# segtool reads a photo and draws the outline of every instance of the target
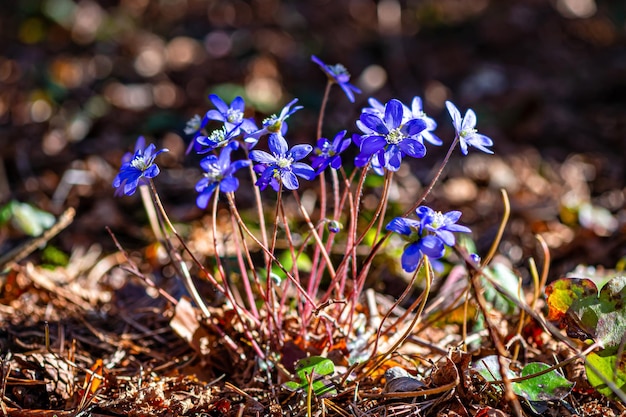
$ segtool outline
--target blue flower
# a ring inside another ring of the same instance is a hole
[[[223,122],[227,131],[236,131],[235,135],[240,133],[240,129],[247,133],[251,133],[259,129],[251,119],[244,118],[245,106],[244,100],[239,96],[235,98],[229,107],[219,96],[212,94],[208,97],[218,110],[209,110],[206,115],[207,118],[211,120],[215,120]]]
[[[330,165],[334,169],[339,169],[341,166],[341,159],[340,154],[348,148],[351,142],[351,138],[344,139],[346,132],[344,129],[335,136],[332,142],[325,138],[321,138],[317,141],[317,145],[314,149],[314,154],[311,159],[311,164],[318,174]]]
[[[124,155],[119,173],[115,178],[112,185],[120,191],[120,190],[126,195],[131,195],[135,193],[137,187],[140,183],[144,183],[148,179],[156,177],[160,171],[158,167],[154,162],[155,158],[161,153],[169,150],[163,149],[155,152],[156,148],[154,143],[145,148],[145,141],[144,137],[139,137],[136,143],[134,154],[128,153]]]
[[[311,56],[312,61],[318,64],[331,81],[338,84],[352,103],[355,101],[354,93],[360,94],[361,90],[349,83],[350,79],[350,75],[346,69],[342,64],[331,65],[327,65],[314,55]]]
[[[385,106],[385,110],[383,115],[373,113],[363,112],[357,122],[357,126],[363,133],[360,147],[361,153],[357,158],[357,166],[362,161],[367,160],[371,157],[378,158],[378,162],[385,168],[391,171],[398,171],[404,154],[416,158],[424,157],[426,150],[419,135],[428,126],[423,119],[411,119],[403,122],[404,106],[399,100],[392,99]]]
[[[456,224],[462,213],[458,211],[451,211],[444,214],[435,211],[425,206],[421,206],[416,209],[417,220],[399,217],[395,218],[387,225],[386,229],[403,235],[409,242],[405,247],[401,259],[402,268],[407,272],[415,271],[422,257],[426,256],[430,259],[435,260],[444,256],[445,246],[453,246],[455,242],[454,232],[469,233],[470,229],[464,226]]]
[[[220,129],[216,129],[208,136],[199,135],[195,140],[197,145],[196,150],[198,154],[205,154],[217,148],[224,147],[233,141],[234,138],[239,134],[237,128],[230,131],[228,131],[225,125]]]
[[[405,123],[412,119],[421,119],[426,123],[426,127],[423,131],[419,133],[419,138],[423,141],[425,140],[434,145],[442,145],[443,141],[433,133],[437,126],[435,120],[429,117],[424,113],[420,96],[415,96],[412,101],[411,107],[404,105],[403,123]],[[374,98],[369,98],[368,101],[370,107],[363,108],[362,112],[374,114],[382,118],[384,117],[385,107],[382,103]]]
[[[199,164],[204,171],[203,178],[198,181],[195,188],[199,194],[196,200],[197,206],[202,209],[206,208],[211,197],[218,185],[221,192],[232,192],[236,191],[239,185],[239,181],[233,175],[236,171],[244,167],[249,166],[251,162],[248,160],[239,160],[231,163],[231,152],[239,147],[238,142],[231,142],[223,148],[219,156],[211,155],[204,158]]]
[[[248,148],[251,149],[256,145],[260,137],[266,134],[279,134],[285,136],[288,128],[286,120],[290,115],[303,108],[302,106],[297,106],[290,108],[299,100],[296,98],[283,107],[279,115],[274,114],[262,121],[262,128],[255,131],[245,137],[244,141],[248,144]]]
[[[467,155],[468,151],[468,146],[472,146],[488,154],[493,154],[493,150],[486,148],[493,145],[493,141],[488,137],[481,134],[478,134],[475,128],[477,120],[475,112],[471,109],[467,110],[462,120],[461,118],[461,114],[455,105],[451,101],[446,101],[446,106],[451,117],[455,130],[460,142],[460,145],[463,155]]]
[[[412,101],[411,109],[410,107],[409,112],[411,118],[424,120],[426,124],[426,128],[418,135],[423,139],[434,145],[439,146],[443,144],[442,140],[432,132],[437,128],[437,124],[434,119],[431,118],[426,115],[423,110],[421,97],[415,96]]]
[[[279,133],[274,133],[269,136],[268,144],[271,154],[260,150],[250,151],[249,158],[262,165],[254,168],[260,175],[256,183],[263,191],[270,184],[277,192],[279,189],[279,180],[288,190],[296,190],[299,186],[297,176],[310,180],[316,176],[315,171],[308,165],[298,161],[306,157],[312,150],[312,146],[307,144],[296,145],[289,149],[286,140]]]
[[[203,135],[203,131],[209,121],[208,117],[206,115],[202,118],[198,115],[194,115],[187,123],[184,129],[184,133],[188,135],[192,135],[191,141],[186,151],[186,154],[189,154],[192,148],[192,147],[199,151],[200,148],[196,141],[197,138]]]

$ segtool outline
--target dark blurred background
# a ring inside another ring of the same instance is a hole
[[[480,132],[493,137],[495,154],[504,159],[527,153],[558,165],[571,160],[573,154],[584,161],[572,170],[593,169],[593,175],[582,174],[591,198],[602,197],[612,214],[623,216],[626,141],[626,5],[624,1],[566,0],[320,0],[304,1],[118,0],[24,0],[1,3],[0,21],[0,204],[16,198],[57,214],[70,205],[78,208],[79,214],[71,240],[86,243],[103,234],[105,224],[132,234],[129,212],[138,208],[138,199],[114,199],[111,183],[123,154],[131,149],[139,134],[172,150],[159,158],[166,174],[159,178],[174,218],[184,220],[199,216],[193,186],[198,177],[193,158],[183,156],[188,140],[183,133],[186,120],[211,108],[206,96],[213,91],[228,101],[241,94],[260,119],[297,96],[306,108],[290,119],[290,132],[295,141],[311,143],[325,79],[310,57],[313,53],[329,64],[344,63],[363,92],[352,105],[338,89],[332,91],[324,132],[327,137],[341,129],[356,130],[354,123],[368,97],[409,101],[416,95],[424,97],[425,110],[440,123],[439,135],[449,143],[452,131],[443,103],[449,98],[463,111],[470,106],[478,113]],[[414,170],[424,178],[444,151],[429,148],[431,166]],[[490,213],[467,214],[472,221]]]

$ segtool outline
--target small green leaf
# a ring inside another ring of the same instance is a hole
[[[540,375],[518,382],[513,383],[513,389],[516,394],[532,402],[549,401],[561,400],[570,393],[574,385],[555,369],[547,373]],[[527,365],[522,369],[521,376],[526,377],[530,375],[536,374],[549,368],[550,366],[544,363],[536,362]]]
[[[15,228],[30,236],[38,236],[42,234],[44,230],[50,228],[55,222],[55,218],[52,214],[36,208],[26,203],[23,203],[13,200],[4,207],[1,212],[1,216],[3,223],[9,220]]]
[[[618,389],[626,393],[626,352],[622,352],[618,361],[618,348],[606,349],[597,353],[592,353],[587,356],[586,373],[590,384],[601,393],[609,397],[613,397],[615,392],[605,383],[597,373],[592,370],[589,364],[595,368],[604,378],[614,383]]]
[[[497,355],[491,355],[480,359],[472,365],[472,369],[480,374],[487,382],[498,381],[502,381],[502,376],[500,370],[499,360]],[[504,358],[506,366],[506,372],[509,379],[515,378],[516,374],[509,369],[510,363],[510,359]],[[502,385],[494,385],[498,392],[502,392]]]
[[[290,390],[305,389],[309,386],[309,380],[312,380],[312,389],[316,396],[324,396],[333,395],[337,393],[333,383],[328,379],[335,373],[334,363],[330,360],[326,358],[318,356],[315,356],[302,359],[296,364],[296,372],[300,382],[290,381],[283,385]]]

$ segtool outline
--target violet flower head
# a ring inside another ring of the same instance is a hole
[[[275,133],[270,135],[268,142],[270,153],[260,150],[254,150],[250,152],[249,158],[261,165],[255,166],[255,169],[260,175],[256,183],[262,191],[270,184],[275,191],[279,191],[279,180],[288,190],[294,190],[299,188],[298,176],[305,179],[310,180],[316,176],[315,171],[308,165],[299,161],[307,156],[312,150],[312,146],[307,144],[294,145],[290,150],[286,141],[282,135]]]
[[[156,177],[160,172],[158,166],[154,163],[156,156],[163,152],[167,152],[169,149],[163,149],[156,151],[156,147],[153,143],[145,147],[145,141],[144,137],[139,137],[136,143],[134,154],[126,153],[123,158],[119,173],[115,178],[112,185],[124,194],[129,196],[134,194],[139,184],[147,182],[147,180]]]
[[[257,144],[260,137],[266,134],[279,134],[285,137],[288,127],[286,121],[287,118],[297,111],[303,108],[302,106],[297,106],[290,108],[299,100],[296,98],[283,107],[283,108],[279,114],[275,114],[262,121],[262,128],[255,131],[247,135],[243,140],[248,144],[248,148],[251,149]]]
[[[489,154],[493,154],[493,150],[486,148],[493,145],[493,140],[484,135],[477,133],[476,126],[477,120],[475,112],[471,109],[467,110],[462,120],[461,118],[461,114],[455,105],[451,101],[446,101],[446,107],[452,119],[453,124],[460,143],[461,150],[463,155],[467,155],[469,145]]]
[[[248,160],[239,160],[231,163],[231,152],[239,147],[238,142],[231,142],[223,148],[219,156],[214,155],[210,155],[204,158],[200,163],[201,168],[205,171],[203,174],[203,178],[198,181],[195,188],[199,194],[196,200],[197,206],[202,209],[206,208],[213,193],[218,187],[221,192],[232,192],[236,191],[239,185],[239,181],[233,175],[236,171],[244,167],[249,166],[251,162]]]
[[[392,99],[385,106],[384,115],[373,113],[363,112],[357,122],[357,126],[363,133],[360,140],[360,155],[355,159],[357,166],[371,157],[377,158],[380,165],[391,171],[397,171],[405,154],[414,158],[420,158],[425,155],[426,149],[419,135],[428,126],[423,119],[411,119],[404,122],[404,105],[398,100]]]
[[[349,83],[350,79],[350,74],[342,64],[328,65],[326,64],[314,55],[312,55],[311,60],[320,66],[322,70],[327,76],[331,82],[338,84],[344,92],[349,100],[353,103],[355,102],[355,98],[354,93],[360,94],[361,90]]]
[[[386,226],[387,230],[401,234],[409,242],[405,247],[401,259],[402,268],[407,272],[412,272],[416,270],[422,257],[425,256],[432,260],[440,259],[444,254],[446,246],[453,246],[456,241],[453,233],[467,233],[471,230],[464,226],[456,224],[462,213],[458,211],[451,211],[444,214],[435,211],[425,206],[421,206],[416,209],[417,220],[399,217],[395,218]]]
[[[196,144],[195,149],[198,154],[204,154],[218,148],[224,147],[233,141],[235,137],[239,134],[238,128],[228,131],[226,126],[222,126],[222,127],[211,132],[208,136],[201,135],[195,138]]]
[[[259,129],[252,120],[253,119],[244,118],[245,106],[244,100],[239,96],[235,98],[229,106],[218,96],[212,93],[209,98],[216,108],[208,111],[206,117],[210,120],[215,120],[223,122],[227,131],[232,131],[236,132],[235,135],[239,134],[241,130],[247,133],[251,133]]]
[[[422,101],[419,96],[415,96],[412,101],[411,108],[407,109],[409,113],[409,118],[420,119],[426,123],[426,127],[419,135],[422,139],[434,145],[439,146],[443,144],[442,140],[432,132],[437,128],[437,124],[435,120],[428,116],[426,114],[423,110]]]
[[[334,169],[339,169],[342,163],[340,155],[343,152],[348,148],[351,143],[351,138],[344,139],[347,130],[343,130],[335,136],[332,142],[325,138],[320,138],[317,142],[317,144],[313,151],[313,155],[311,158],[311,164],[318,174],[324,170],[330,165]]]

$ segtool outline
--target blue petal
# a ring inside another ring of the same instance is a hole
[[[404,108],[403,104],[399,100],[393,99],[386,104],[385,109],[384,122],[388,129],[394,129],[400,126],[403,118]]]
[[[370,136],[362,138],[361,147],[361,152],[364,154],[371,155],[379,151],[385,147],[387,143],[386,138],[379,136]]]
[[[212,109],[207,112],[206,117],[211,120],[215,120],[222,121],[222,122],[226,120],[223,114],[217,110]]]
[[[215,106],[219,111],[220,113],[225,114],[227,113],[229,107],[228,106],[220,97],[214,94],[212,94],[208,96],[210,100]]]
[[[378,117],[372,114],[366,113],[362,113],[359,119],[363,125],[369,129],[377,133],[385,135],[389,133],[389,130],[383,121]],[[366,131],[368,130],[361,129],[365,133],[370,133]]]
[[[457,133],[458,134],[461,130],[461,116],[459,111],[455,105],[451,102],[446,100],[445,104],[448,111],[452,119],[453,125]]]
[[[276,157],[264,151],[260,150],[254,150],[249,153],[249,159],[256,162],[269,165],[272,164],[276,163]]]
[[[239,183],[238,179],[234,177],[225,177],[220,183],[220,190],[225,193],[229,192],[233,192],[237,190]]]
[[[299,185],[298,179],[294,173],[290,171],[283,171],[281,174],[281,179],[284,186],[286,188],[290,190],[294,190],[298,189]]]
[[[308,165],[304,163],[296,162],[297,163],[293,163],[291,167],[293,172],[297,175],[308,180],[311,180],[315,178],[316,174],[315,170],[311,167]]]
[[[426,149],[423,144],[416,139],[408,138],[399,143],[400,149],[405,153],[410,156],[414,158],[420,158],[424,157],[426,153]]]
[[[355,101],[354,93],[353,92],[350,87],[351,87],[350,84],[344,83],[339,83],[339,85],[346,95],[350,102],[354,103]]]
[[[400,167],[402,160],[402,153],[397,145],[390,145],[384,153],[385,157],[385,162],[384,166],[391,171],[398,171]]]
[[[409,219],[404,218],[400,217],[396,217],[387,224],[386,230],[391,231],[402,234],[408,236],[412,233],[411,227],[410,226]]]
[[[209,182],[208,178],[204,177],[203,177],[196,183],[195,188],[196,192],[201,192],[205,190],[209,184]]]
[[[271,152],[277,155],[283,156],[287,153],[288,149],[288,145],[286,141],[282,135],[276,134],[270,134],[268,141],[268,145]]]
[[[402,267],[406,272],[412,272],[416,270],[419,263],[422,257],[422,251],[421,253],[419,242],[415,242],[410,244],[406,246],[404,251],[401,257],[401,261]]]
[[[212,183],[201,193],[198,196],[196,200],[196,204],[199,208],[204,209],[207,207],[209,200],[211,197],[214,191],[217,186],[217,183]]]
[[[431,259],[438,259],[442,257],[445,251],[445,246],[441,239],[437,237],[432,235],[428,235],[423,238],[419,241],[421,251]]]
[[[143,173],[143,176],[147,178],[153,178],[157,176],[160,172],[160,170],[158,166],[156,165],[151,165],[150,167],[146,169]]]
[[[312,150],[313,149],[311,145],[305,144],[299,144],[301,145],[296,145],[292,147],[292,149],[288,152],[286,153],[289,155],[296,161],[300,160],[307,156]]]
[[[245,103],[242,97],[238,96],[232,101],[230,108],[233,109],[238,110],[242,112],[245,110]]]
[[[427,126],[426,122],[422,119],[411,119],[402,127],[401,131],[409,136],[415,135],[425,130]]]

